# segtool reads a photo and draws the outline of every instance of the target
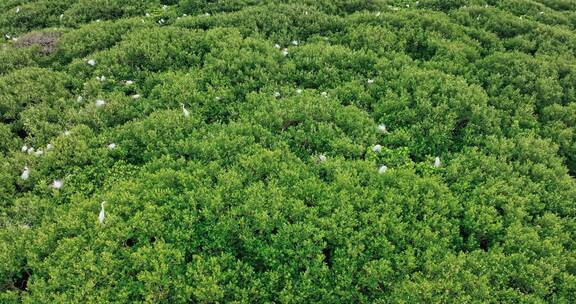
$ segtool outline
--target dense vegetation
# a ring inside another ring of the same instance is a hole
[[[0,166],[0,303],[467,303],[576,303],[576,0],[231,0],[4,0],[0,2]],[[98,218],[104,200],[105,219]]]

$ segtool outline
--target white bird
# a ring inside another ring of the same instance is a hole
[[[296,40],[293,40],[291,43],[296,46],[300,43]]]
[[[207,12],[203,15],[206,16],[210,16],[211,14]]]
[[[77,98],[77,102],[82,102],[83,100],[83,96],[80,96],[80,94]]]
[[[28,146],[27,145],[23,145],[21,149],[22,152],[27,152],[28,148]]]
[[[280,49],[282,47],[278,44],[276,44],[273,46],[277,49]]]
[[[31,148],[28,148],[27,152],[28,154],[32,154],[33,153],[35,149],[33,147],[29,147]]]
[[[369,79],[368,78],[367,83],[370,84],[374,83],[374,79]]]
[[[437,168],[441,166],[441,162],[439,157],[435,157],[434,166],[435,167]]]
[[[47,144],[46,149],[48,150],[52,150],[53,149],[53,145],[51,144]]]
[[[93,59],[89,59],[87,62],[87,64],[92,65],[90,66],[94,66],[96,65],[96,61]]]
[[[97,76],[96,79],[100,81],[105,81],[106,79],[106,77],[102,75],[103,76]]]
[[[131,96],[133,99],[139,99],[141,96],[139,94],[135,94]]]
[[[60,189],[63,185],[63,181],[59,179],[55,179],[57,180],[54,180],[51,186],[52,188],[56,189]]]
[[[320,154],[318,158],[319,162],[323,162],[326,161],[327,157],[323,154]]]
[[[281,96],[281,93],[277,91],[275,92],[274,93],[274,97],[276,97],[277,98]]]
[[[25,166],[22,173],[20,177],[21,177],[22,180],[27,180],[29,177],[29,170],[28,166]]]
[[[108,144],[107,148],[111,150],[116,148],[116,144],[115,143],[111,143],[109,144]]]
[[[221,100],[221,97],[220,96],[216,96],[215,99],[217,101]]]
[[[97,99],[95,103],[96,107],[101,107],[105,105],[107,103],[103,100],[101,99]]]
[[[301,94],[302,93],[302,89],[298,89],[297,88],[296,93]]]
[[[145,14],[146,17],[150,17],[150,14],[148,13]]]
[[[59,17],[61,20],[64,16],[64,14],[61,14]]]
[[[43,150],[40,149],[38,150],[34,153],[36,157],[37,156],[40,156],[44,153]]]
[[[9,34],[5,34],[5,38],[7,39],[11,39],[11,36]]]
[[[289,53],[287,48],[284,48],[282,51],[283,56],[287,56],[288,54]]]
[[[327,92],[321,92],[321,96],[323,97],[327,97],[328,93],[327,95]]]
[[[164,19],[161,19],[157,22],[160,24],[164,24],[165,20],[164,22]]]
[[[381,12],[378,12],[375,14],[377,17],[381,15]]]
[[[16,9],[16,13],[19,13],[20,11],[20,7],[17,7]]]
[[[101,204],[101,209],[99,214],[98,219],[101,224],[103,224],[105,219],[105,215],[104,206],[105,202],[104,200]]]
[[[378,127],[379,132],[382,133],[386,133],[388,132],[387,129],[386,125],[384,124],[380,124]]]
[[[373,145],[372,150],[377,153],[381,152],[382,148],[383,147],[379,144],[378,144],[374,146]]]
[[[183,113],[185,117],[189,117],[190,115],[189,111],[185,108],[184,104],[181,103]]]
[[[165,10],[169,7],[167,5],[163,5],[162,8],[164,10]]]
[[[126,83],[124,84],[128,85],[132,85],[134,82],[132,80],[128,80],[124,82]]]
[[[66,130],[65,130],[63,134],[66,136],[68,136],[72,133],[70,131]]]
[[[384,173],[388,170],[387,166],[383,165],[379,167],[378,172],[379,174],[383,174]]]

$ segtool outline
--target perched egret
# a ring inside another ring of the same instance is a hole
[[[35,150],[33,147],[29,147],[27,151],[28,154],[32,154]]]
[[[133,99],[139,99],[141,96],[139,94],[135,94],[131,96]]]
[[[16,9],[16,13],[19,13],[20,11],[20,7],[17,7]]]
[[[52,188],[56,189],[60,189],[63,185],[63,181],[59,179],[55,179],[57,180],[54,180],[51,186]]]
[[[285,49],[282,49],[282,52],[283,56],[287,56],[288,54],[289,53],[287,48],[283,48]]]
[[[318,158],[319,162],[325,162],[327,158],[325,155],[326,154],[320,154]]]
[[[378,127],[379,132],[382,133],[386,133],[388,132],[387,129],[386,125],[384,124],[380,124]]]
[[[46,149],[47,150],[52,150],[53,149],[53,145],[51,144],[47,144]]]
[[[101,107],[105,105],[107,103],[103,100],[101,99],[97,99],[95,103],[96,107]]]
[[[105,81],[106,79],[107,78],[103,75],[101,76],[97,76],[96,79],[100,81]]]
[[[276,44],[275,43],[274,48],[279,49],[282,47],[278,44]]]
[[[277,91],[275,92],[274,93],[274,97],[276,97],[277,98],[281,96],[281,93]]]
[[[64,16],[64,14],[60,14],[59,18],[62,19]]]
[[[297,88],[296,93],[301,94],[302,93],[302,89],[298,89]]]
[[[92,65],[90,66],[94,66],[96,65],[96,61],[93,59],[89,59],[87,62],[87,64]]]
[[[378,12],[375,14],[377,17],[381,15],[381,12]]]
[[[40,156],[44,153],[43,150],[40,149],[38,150],[33,154],[36,156]]]
[[[28,146],[27,145],[23,145],[21,149],[22,152],[27,152],[28,148]]]
[[[327,95],[327,92],[323,91],[325,92],[321,92],[321,96],[323,97],[327,97],[328,93]]]
[[[373,145],[372,150],[377,153],[381,152],[382,148],[383,147],[379,144],[378,144],[374,146]]]
[[[77,102],[82,102],[83,100],[83,96],[80,96],[80,94],[77,98]]]
[[[101,209],[99,214],[98,219],[101,224],[103,224],[105,219],[105,215],[104,206],[105,202],[104,200],[101,204]]]
[[[210,16],[211,14],[207,12],[203,15],[206,16]]]
[[[387,166],[383,165],[381,165],[378,170],[378,173],[381,174],[385,173],[388,170]]]
[[[367,83],[370,84],[374,83],[374,79],[369,79],[368,78]]]
[[[27,180],[29,177],[29,170],[28,166],[25,166],[20,177],[21,177],[22,180]]]
[[[439,167],[441,166],[441,162],[439,157],[435,157],[434,163],[434,167],[438,168]]]
[[[128,80],[124,82],[126,83],[124,84],[128,85],[132,85],[134,82],[132,80]]]
[[[158,22],[160,24],[164,24],[165,22],[165,20],[161,18]]]
[[[299,44],[299,41],[295,40],[294,39],[291,43],[296,46]]]
[[[221,97],[220,96],[216,96],[215,99],[217,101],[221,100]]]
[[[116,144],[115,143],[111,143],[107,145],[107,148],[111,150],[116,148]]]
[[[183,113],[185,117],[189,117],[190,115],[189,111],[185,108],[184,104],[181,103]]]
[[[162,8],[164,10],[165,10],[169,7],[167,5],[163,5]]]
[[[146,17],[150,17],[150,14],[148,13],[145,14]]]
[[[70,131],[66,130],[65,130],[63,134],[66,136],[68,136],[72,133]]]

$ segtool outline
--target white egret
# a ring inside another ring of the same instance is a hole
[[[160,24],[164,24],[165,23],[164,19],[161,18],[158,22]]]
[[[381,152],[382,148],[383,147],[379,144],[378,144],[374,146],[373,145],[372,150],[377,153]]]
[[[282,47],[278,44],[276,44],[275,43],[274,48],[279,49]]]
[[[22,152],[27,152],[28,148],[28,146],[27,145],[23,145],[21,149]]]
[[[33,147],[29,147],[27,151],[28,154],[32,154],[35,150]]]
[[[320,154],[318,158],[319,162],[325,162],[327,158],[325,155],[326,154]]]
[[[105,105],[107,103],[103,100],[101,99],[97,99],[95,103],[96,107],[101,107]]]
[[[370,84],[374,83],[374,79],[369,79],[368,78],[367,83]]]
[[[29,170],[28,166],[25,166],[20,177],[21,177],[22,180],[27,180],[29,177]]]
[[[150,14],[148,13],[145,14],[146,17],[150,17]]]
[[[277,91],[275,92],[274,93],[274,97],[276,97],[277,98],[281,96],[281,93]]]
[[[20,11],[20,7],[17,7],[16,9],[16,13],[19,13]]]
[[[84,98],[82,97],[84,96],[79,96],[81,95],[77,96],[77,102],[82,102]]]
[[[107,145],[107,148],[111,150],[116,148],[116,144],[115,143],[111,143]]]
[[[439,167],[441,166],[441,161],[439,157],[435,157],[434,163],[434,167],[438,168]]]
[[[284,48],[282,51],[283,56],[287,56],[288,54],[289,53],[287,48]]]
[[[381,174],[385,173],[388,170],[387,166],[383,165],[381,165],[378,170],[378,173]]]
[[[206,16],[210,16],[211,14],[207,12],[203,15]]]
[[[90,66],[94,66],[96,65],[96,61],[93,59],[89,59],[87,62],[87,64],[92,65]]]
[[[327,92],[323,91],[325,92],[321,92],[321,96],[323,97],[327,97],[328,93],[327,95]]]
[[[60,189],[63,185],[63,181],[59,179],[55,179],[57,180],[54,180],[51,186],[52,188],[56,189]]]
[[[40,149],[38,150],[33,154],[36,156],[40,156],[44,153],[43,150]]]
[[[107,78],[103,75],[101,76],[97,76],[96,79],[100,81],[105,81],[106,79]]]
[[[386,133],[388,132],[387,129],[386,125],[384,124],[380,124],[378,127],[379,132],[382,133]]]
[[[299,41],[295,40],[294,39],[291,43],[296,46],[299,45]]]
[[[135,94],[131,96],[133,99],[139,99],[141,96],[139,94]]]
[[[189,117],[190,115],[189,111],[185,108],[184,104],[181,103],[183,113],[185,117]]]
[[[105,214],[104,207],[105,201],[104,201],[102,202],[101,203],[101,209],[99,214],[98,219],[101,224],[103,224],[105,219]]]
[[[53,149],[53,145],[51,144],[47,144],[46,149],[47,150],[52,150]]]
[[[66,136],[68,136],[72,133],[70,131],[66,130],[65,130],[63,134]]]
[[[59,17],[61,20],[64,16],[64,14],[61,14]]]
[[[296,93],[301,94],[302,93],[302,89],[298,89],[297,88]]]
[[[124,84],[128,85],[132,85],[134,82],[132,80],[128,80],[124,82],[126,83]]]

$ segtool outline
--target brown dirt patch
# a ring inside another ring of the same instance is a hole
[[[52,32],[39,32],[27,34],[19,38],[14,44],[15,47],[22,48],[30,47],[35,45],[39,45],[41,53],[45,55],[49,55],[55,51],[57,43],[62,33]]]

